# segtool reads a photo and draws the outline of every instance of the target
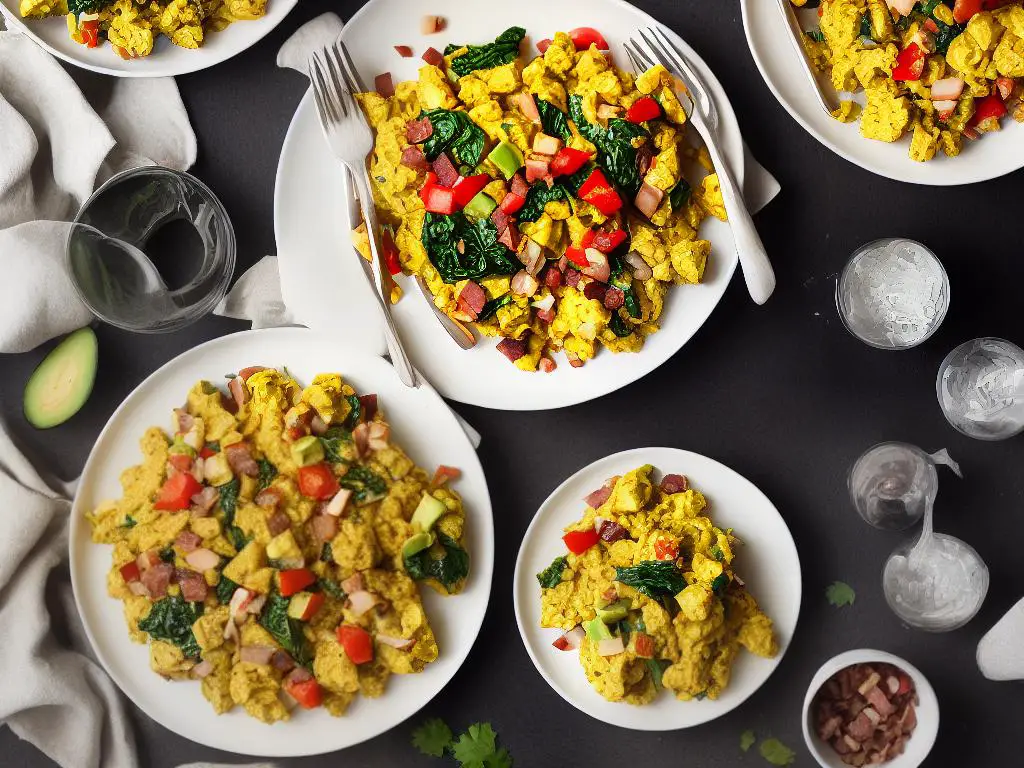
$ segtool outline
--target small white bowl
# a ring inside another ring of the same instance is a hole
[[[827,661],[814,676],[805,697],[802,720],[804,737],[807,747],[822,768],[849,768],[832,746],[819,738],[813,725],[811,707],[816,694],[833,675],[844,668],[862,663],[889,663],[906,672],[914,683],[919,702],[916,709],[918,724],[906,744],[904,753],[882,764],[888,768],[916,768],[921,765],[934,746],[939,729],[939,709],[937,697],[930,683],[921,671],[903,659],[885,652],[869,649],[857,649],[840,654]]]

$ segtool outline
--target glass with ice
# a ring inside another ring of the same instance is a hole
[[[901,238],[886,238],[867,243],[855,252],[844,269],[837,283],[836,303],[840,317],[849,332],[871,346],[886,349],[907,349],[922,343],[932,335],[942,322],[948,309],[950,296],[948,276],[936,255],[921,243]]]
[[[977,439],[993,441],[1010,438],[1024,430],[1024,350],[1010,342],[999,338],[985,337],[965,342],[950,352],[941,365],[937,376],[936,389],[939,404],[945,417],[953,427],[964,434]]]

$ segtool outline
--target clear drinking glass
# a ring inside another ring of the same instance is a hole
[[[836,300],[839,316],[850,333],[872,347],[895,350],[912,348],[926,341],[941,324],[948,310],[950,293],[948,277],[941,263],[932,251],[920,243],[902,238],[887,238],[873,241],[859,248],[850,259],[837,282]]]
[[[920,448],[910,444],[899,442],[886,442],[872,447],[857,459],[849,473],[848,486],[852,503],[862,518],[876,528],[891,530],[904,530],[916,524],[935,501],[938,488],[938,478],[934,460]]]
[[[1024,350],[1010,342],[999,338],[985,337],[966,342],[953,350],[942,362],[937,376],[936,387],[938,401],[944,415],[951,425],[963,434],[977,439],[992,441],[1010,438],[1024,430]]]
[[[207,186],[189,174],[157,166],[130,169],[110,178],[86,201],[72,225],[66,245],[67,268],[82,300],[99,319],[125,330],[149,333],[174,331],[211,312],[227,292],[237,256],[233,228],[224,207]]]

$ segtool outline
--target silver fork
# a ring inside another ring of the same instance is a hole
[[[803,37],[804,33],[791,0],[776,0],[778,6],[786,21],[790,31],[791,41],[798,55],[805,75],[812,86],[822,109],[831,117],[833,112],[838,106],[838,96],[827,94],[816,74],[809,60],[803,44]]]
[[[401,381],[408,387],[417,388],[420,381],[399,338],[390,310],[390,298],[385,294],[384,267],[381,255],[380,230],[366,167],[366,161],[373,147],[372,131],[353,95],[359,85],[348,72],[352,64],[341,41],[311,54],[309,71],[321,124],[326,140],[332,151],[346,169],[346,183],[351,182],[355,186],[366,226],[374,267],[372,281],[376,298],[384,320],[385,338],[391,360]]]
[[[689,64],[681,50],[660,29],[650,28],[639,32],[643,44],[632,38],[624,47],[636,70],[640,72],[654,66],[657,60],[680,79],[688,92],[687,97],[691,104],[688,114],[690,122],[704,141],[719,179],[724,203],[732,230],[739,260],[750,296],[759,305],[764,304],[774,291],[776,281],[773,269],[728,162],[718,145],[718,112],[715,104],[702,80]],[[654,53],[652,57],[645,48]]]

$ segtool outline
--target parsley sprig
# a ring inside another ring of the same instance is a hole
[[[476,723],[469,726],[466,731],[456,738],[446,723],[438,718],[430,718],[412,732],[412,744],[423,754],[434,757],[442,757],[448,753],[457,761],[460,768],[512,768],[513,760],[507,749],[497,745],[497,735],[490,723]]]

